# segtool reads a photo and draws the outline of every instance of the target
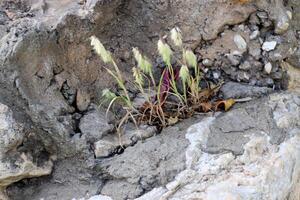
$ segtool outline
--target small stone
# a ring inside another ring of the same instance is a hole
[[[263,80],[263,84],[264,86],[273,87],[274,86],[274,82],[273,79],[269,78],[267,78]]]
[[[113,199],[107,196],[101,195],[95,195],[97,196],[93,196],[87,200],[111,200]]]
[[[275,27],[275,33],[277,34],[281,34],[285,33],[288,29],[290,24],[289,25],[290,17],[286,12],[279,12],[279,13],[276,20]]]
[[[239,69],[245,70],[249,70],[251,67],[250,63],[247,61],[243,62],[240,66],[239,64]]]
[[[237,47],[241,50],[245,51],[247,48],[247,44],[245,40],[241,35],[237,34],[234,36],[234,41]]]
[[[288,16],[291,21],[293,17],[292,15],[292,12],[288,10],[287,12],[286,10],[287,16]]]
[[[261,57],[261,48],[260,48],[261,46],[259,42],[255,41],[249,44],[249,54],[254,58],[257,60],[259,60]]]
[[[202,64],[206,67],[211,67],[213,65],[213,61],[212,61],[209,59],[204,59],[202,62]]]
[[[260,22],[258,16],[254,13],[252,14],[251,15],[249,19],[249,23],[253,25],[257,25],[261,23]]]
[[[272,70],[272,65],[269,61],[266,65],[265,63],[264,69],[267,74],[270,74]]]
[[[108,122],[104,113],[96,110],[94,111],[89,112],[80,119],[79,128],[81,130],[82,134],[85,134],[88,141],[93,142],[94,142],[102,138],[102,136],[106,134],[113,129],[112,125],[108,124]]]
[[[245,29],[245,25],[242,24],[237,27],[242,31],[246,30]]]
[[[231,54],[227,54],[227,57],[231,64],[232,65],[234,66],[238,66],[240,64],[241,60],[242,57],[240,56],[235,55]]]
[[[268,14],[265,12],[257,12],[256,16],[257,15],[260,19],[267,19],[268,18]]]
[[[90,103],[90,96],[88,92],[86,90],[78,89],[77,92],[76,99],[76,103],[78,110],[83,111],[85,111],[88,107]]]
[[[247,72],[239,71],[237,75],[237,80],[240,81],[248,82],[250,80],[250,76]]]
[[[95,147],[94,151],[96,158],[100,158],[107,157],[113,154],[113,153],[117,147],[116,145],[111,142],[103,140],[101,140],[94,143],[94,149]]]
[[[213,74],[213,78],[215,79],[219,79],[221,75],[220,71],[214,71]]]
[[[250,39],[253,40],[257,38],[259,36],[260,32],[259,30],[256,30],[252,32],[250,36]]]
[[[277,44],[277,42],[275,41],[267,41],[263,43],[262,48],[263,50],[268,52],[269,51],[274,50]]]

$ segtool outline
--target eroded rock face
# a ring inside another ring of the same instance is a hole
[[[41,0],[19,1],[2,0],[0,8],[0,102],[5,103],[20,115],[25,124],[36,129],[23,149],[32,151],[34,159],[41,152],[47,162],[49,155],[57,155],[61,159],[70,158],[74,165],[62,183],[68,183],[60,190],[53,179],[49,184],[49,192],[42,188],[33,186],[36,190],[34,197],[28,192],[27,197],[39,199],[50,193],[52,199],[59,198],[54,189],[63,193],[67,191],[64,197],[81,196],[88,190],[87,198],[98,191],[119,199],[128,197],[135,198],[150,190],[154,187],[158,187],[170,181],[177,173],[185,168],[183,154],[188,142],[182,137],[158,136],[159,143],[155,138],[146,140],[147,145],[142,145],[134,132],[125,137],[127,150],[123,151],[116,136],[109,133],[112,127],[103,118],[103,114],[92,114],[99,111],[92,104],[99,104],[102,88],[114,86],[113,80],[106,72],[100,60],[90,48],[88,37],[95,34],[115,56],[126,79],[130,79],[131,68],[133,64],[130,54],[131,46],[138,46],[147,56],[157,60],[153,63],[158,72],[164,66],[160,59],[156,59],[156,41],[176,25],[182,30],[185,42],[191,49],[195,49],[200,63],[204,65],[205,78],[213,82],[233,80],[244,84],[225,84],[223,88],[223,97],[233,97],[264,96],[274,88],[279,89],[283,88],[284,72],[280,64],[284,60],[297,67],[299,63],[299,47],[297,35],[299,14],[299,3],[294,0],[286,2],[276,0],[242,4],[227,1],[203,0],[176,1],[158,0],[145,1],[135,0],[99,0],[75,1],[67,0],[59,1]],[[211,134],[207,136],[205,145],[199,151],[215,153],[218,158],[220,152],[231,152],[224,157],[230,161],[233,155],[241,157],[245,154],[243,146],[249,143],[252,134],[261,131],[268,133],[257,136],[270,156],[274,154],[272,147],[282,143],[286,136],[281,133],[289,133],[280,124],[290,123],[284,119],[278,124],[272,121],[272,116],[268,114],[274,110],[263,103],[261,105],[242,107],[218,117],[210,128]],[[133,164],[121,162],[135,158],[134,165],[139,166],[137,171],[126,171],[113,165],[130,168]],[[5,148],[10,152],[12,147],[20,143],[21,139],[11,142],[11,132],[4,143],[9,145]],[[60,162],[62,171],[53,173],[55,178],[64,173],[63,168],[70,169],[70,164]],[[16,156],[28,164],[32,160],[29,155],[20,153]],[[98,158],[121,154],[95,164],[94,152]],[[33,151],[30,147],[37,147],[37,142],[30,142],[36,139],[44,146]],[[91,178],[100,175],[100,181],[86,184]],[[151,131],[139,138],[143,140],[156,134]],[[74,180],[81,189],[76,191],[70,186]],[[128,188],[115,193],[112,189],[112,184],[119,188]],[[297,78],[292,71],[290,76],[294,83],[298,84]],[[157,194],[157,198],[169,189],[164,189]],[[100,168],[93,172],[89,172],[95,165]],[[235,120],[240,120],[235,124],[230,122]],[[80,174],[79,178],[70,175]],[[294,121],[299,118],[288,117]],[[145,174],[149,169],[151,176]],[[158,145],[160,153],[156,153]],[[238,91],[233,92],[231,87]],[[268,136],[270,141],[264,139]]]
[[[263,104],[273,110],[268,114],[271,118],[278,126],[282,130],[282,134],[285,138],[281,144],[273,144],[270,135],[278,131],[273,128],[257,130],[249,134],[243,133],[247,141],[243,148],[243,153],[237,157],[231,152],[225,153],[209,154],[204,151],[211,142],[209,139],[214,132],[211,127],[220,125],[221,116],[207,118],[201,122],[190,127],[187,132],[186,138],[189,140],[190,144],[186,152],[186,169],[177,175],[174,181],[170,182],[164,187],[157,188],[139,198],[139,200],[162,199],[203,199],[212,200],[216,199],[220,200],[225,199],[292,199],[290,200],[299,199],[300,153],[300,140],[299,124],[294,119],[300,117],[299,108],[299,96],[289,94],[277,95],[270,95],[270,99]],[[269,123],[267,118],[263,118],[259,121]],[[282,103],[288,101],[287,105]],[[227,115],[233,114],[235,110]],[[296,110],[289,107],[296,107]]]
[[[52,170],[53,164],[51,160],[43,160],[36,157],[30,152],[23,151],[16,148],[23,143],[25,136],[25,130],[23,125],[18,123],[14,120],[12,111],[4,104],[0,104],[0,145],[1,143],[0,152],[0,199],[6,199],[3,189],[4,189],[11,184],[23,179],[27,178],[38,177],[50,174]]]

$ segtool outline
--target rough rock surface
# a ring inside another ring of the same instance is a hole
[[[155,67],[159,71],[164,65],[156,55],[156,41],[168,33],[170,28],[177,26],[182,30],[186,44],[197,53],[199,63],[203,63],[203,70],[206,80],[215,83],[233,81],[243,83],[235,86],[234,94],[224,85],[222,94],[235,98],[266,95],[271,89],[296,88],[299,83],[296,73],[299,66],[299,2],[295,0],[284,1],[278,0],[267,1],[263,0],[252,1],[242,4],[235,1],[195,0],[151,0],[147,1],[133,0],[15,0],[0,0],[0,102],[10,107],[13,111],[15,120],[24,126],[25,135],[19,148],[20,156],[25,154],[29,160],[45,162],[51,157],[59,157],[52,177],[22,181],[9,188],[9,193],[12,199],[24,198],[29,199],[69,199],[83,197],[87,198],[101,192],[111,195],[110,185],[114,184],[118,188],[127,187],[112,195],[121,199],[127,195],[134,198],[171,180],[185,166],[169,166],[176,172],[165,175],[156,175],[161,172],[147,162],[133,163],[141,164],[138,173],[145,175],[143,164],[147,165],[153,176],[144,178],[141,183],[136,174],[123,178],[121,173],[127,173],[119,169],[115,169],[113,165],[121,165],[120,157],[131,158],[126,152],[130,152],[137,157],[136,152],[143,152],[143,143],[136,138],[136,134],[129,133],[124,139],[127,145],[125,150],[116,144],[116,138],[110,131],[111,125],[103,121],[103,113],[91,114],[99,111],[93,104],[98,104],[101,96],[102,88],[113,87],[114,83],[103,67],[104,66],[90,47],[88,37],[95,34],[115,56],[126,78],[130,79],[131,68],[133,64],[130,52],[132,46],[138,46],[148,57],[153,58]],[[242,119],[241,123],[212,127],[215,137],[209,137],[206,152],[228,151],[238,156],[244,155],[243,146],[249,141],[242,136],[260,130],[267,131],[267,123],[274,132],[268,134],[272,146],[281,143],[284,138],[271,120],[269,107],[259,107],[263,111],[257,111],[257,116],[253,115],[251,104],[246,108],[241,108],[232,112]],[[166,147],[150,137],[149,148],[144,150],[150,154],[155,151],[153,145],[159,145],[164,157],[150,158],[146,155],[144,159],[153,160],[157,164],[173,161],[168,155],[177,156],[182,154],[187,143],[184,137],[178,138],[171,135],[165,136],[161,135],[156,137],[165,144],[169,140],[180,146],[181,151],[165,152]],[[230,113],[215,119],[221,123],[236,119],[234,115]],[[102,149],[98,146],[104,141],[114,142],[114,149]],[[275,41],[277,46],[263,50],[263,43]],[[115,156],[111,158],[95,159],[95,155],[100,158],[104,155]],[[273,66],[264,72],[264,66],[269,63]],[[257,122],[260,118],[268,120],[265,124]],[[286,83],[285,69],[290,81]],[[232,133],[234,140],[229,139],[228,133]],[[153,135],[146,132],[144,139]],[[95,120],[97,124],[92,124],[89,120]],[[218,142],[224,137],[224,143]],[[160,167],[164,173],[168,170]],[[285,66],[282,61],[290,64]],[[180,161],[185,159],[181,156]]]
[[[289,199],[294,200],[299,199],[300,195],[299,187],[300,167],[300,142],[299,121],[300,113],[299,107],[300,99],[298,95],[288,94],[276,94],[270,96],[268,100],[264,102],[260,102],[264,107],[268,107],[270,111],[266,112],[267,118],[251,120],[240,128],[245,130],[249,129],[248,125],[254,122],[271,125],[268,129],[253,130],[253,132],[244,132],[245,144],[241,154],[236,156],[234,152],[223,149],[222,144],[219,146],[220,152],[213,154],[205,152],[210,143],[218,144],[209,139],[214,132],[212,128],[232,121],[220,122],[221,116],[207,118],[199,123],[192,126],[188,129],[186,136],[190,144],[186,151],[186,169],[179,173],[175,178],[175,180],[162,187],[157,188],[137,199],[139,200],[162,199],[170,199],[174,200],[181,199],[203,199],[212,200],[216,199],[220,200],[225,199],[275,199]],[[282,141],[277,143],[272,142],[272,135],[277,134],[279,128],[281,131]],[[230,115],[240,109],[239,108],[224,115]],[[240,147],[239,141],[230,145]],[[232,132],[225,133],[235,137],[234,129]],[[245,118],[240,122],[245,122]],[[273,123],[277,125],[275,129]]]
[[[25,138],[25,129],[23,125],[15,121],[12,111],[4,104],[0,104],[0,145],[1,143],[0,152],[0,199],[4,200],[7,198],[5,194],[4,189],[11,184],[19,181],[26,178],[38,177],[50,174],[52,170],[53,164],[51,160],[48,160],[47,156],[42,157],[42,153],[38,158],[30,152],[22,151],[22,148],[17,149],[23,142]]]

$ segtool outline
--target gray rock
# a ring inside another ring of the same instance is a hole
[[[77,90],[76,99],[76,103],[78,110],[83,111],[85,111],[88,107],[90,103],[90,96],[88,92],[85,90],[79,89]]]
[[[249,73],[247,72],[242,71],[238,71],[237,75],[237,79],[238,81],[247,82],[249,81],[251,77]]]
[[[261,57],[261,46],[259,42],[257,41],[255,41],[249,44],[249,54],[255,58],[257,60],[259,60]]]
[[[31,152],[24,152],[18,151],[17,147],[24,141],[25,135],[24,125],[19,123],[13,118],[13,114],[11,110],[5,105],[0,103],[0,199],[4,198],[1,196],[4,189],[8,186],[23,179],[48,175],[51,173],[53,165],[52,161],[47,158],[44,158],[43,162],[38,158],[31,154]],[[31,133],[32,135],[35,133]]]
[[[240,66],[239,64],[239,69],[243,70],[247,70],[251,69],[251,63],[250,65],[249,61],[244,61]]]
[[[202,64],[206,67],[211,67],[213,65],[213,61],[212,61],[209,59],[204,59],[202,62]]]
[[[252,32],[250,36],[251,41],[252,40],[257,39],[257,38],[260,34],[260,31],[258,30],[256,30]]]
[[[234,36],[234,41],[236,45],[238,48],[239,49],[243,51],[246,51],[247,47],[247,44],[245,40],[241,35],[237,34]]]
[[[236,66],[238,66],[240,64],[241,60],[242,57],[239,55],[227,54],[226,56],[229,61],[230,61],[231,65]]]
[[[261,12],[257,12],[256,15],[261,19],[268,19],[268,14],[266,12],[260,11]]]
[[[23,128],[20,124],[16,123],[14,119],[13,118],[12,111],[5,105],[0,103],[0,155],[2,155],[11,150],[15,148],[22,143],[24,135]]]
[[[276,48],[277,42],[275,41],[267,41],[263,43],[262,48],[263,50],[268,52],[269,51],[274,50]]]
[[[172,182],[170,182],[163,187],[158,187],[149,192],[136,200],[166,199],[224,199],[224,193],[227,199],[251,199],[255,200],[266,199],[298,199],[299,189],[300,160],[299,109],[299,96],[291,94],[275,94],[257,101],[247,103],[240,107],[214,117],[209,117],[196,124],[192,125],[188,130],[186,136],[190,143],[186,153],[186,169],[178,174]],[[266,182],[268,187],[262,191],[261,188],[266,186]]]
[[[188,143],[184,135],[186,128],[194,119],[189,119],[191,120],[179,124],[175,127],[169,127],[163,130],[162,133],[143,142],[138,142],[135,146],[126,148],[124,152],[120,155],[109,158],[104,160],[96,166],[105,174],[103,175],[109,179],[106,185],[102,189],[100,193],[109,196],[117,200],[128,198],[133,199],[141,195],[142,191],[150,191],[153,187],[162,185],[173,179],[175,174],[184,169],[185,164],[185,149]]]
[[[81,130],[82,134],[85,134],[88,141],[93,142],[94,142],[100,139],[106,134],[113,129],[112,125],[108,124],[108,122],[105,116],[105,113],[95,110],[89,112],[82,117],[79,124],[79,129]]]
[[[107,157],[113,154],[116,149],[119,146],[109,141],[101,140],[99,141],[95,143],[94,144],[94,149],[95,147],[94,151],[96,158],[100,158]]]
[[[264,87],[257,87],[253,86],[245,85],[239,83],[231,82],[227,82],[229,83],[225,83],[221,88],[220,91],[224,98],[236,98],[255,97],[260,97],[268,94],[272,92],[272,89]]]
[[[264,67],[264,71],[268,74],[270,74],[272,70],[272,65],[269,61],[268,63],[266,63]]]

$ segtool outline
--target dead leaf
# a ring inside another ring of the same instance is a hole
[[[229,99],[221,101],[220,101],[215,104],[215,110],[222,110],[227,111],[237,102],[233,99]]]
[[[167,122],[168,120],[168,125],[173,125],[177,123],[179,121],[177,116],[173,117],[168,118]]]
[[[200,103],[200,109],[201,111],[206,113],[207,112],[212,111],[212,107],[213,107],[211,103],[209,102],[202,102],[204,103]]]

